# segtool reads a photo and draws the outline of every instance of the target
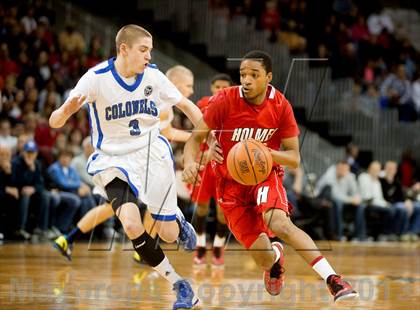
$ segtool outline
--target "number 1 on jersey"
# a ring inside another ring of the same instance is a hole
[[[137,119],[134,119],[129,122],[129,127],[131,128],[130,133],[131,136],[136,136],[140,135],[141,131],[139,127],[139,123]]]

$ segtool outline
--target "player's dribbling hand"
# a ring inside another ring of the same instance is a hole
[[[186,183],[196,185],[200,184],[201,180],[201,178],[198,172],[203,170],[205,166],[198,164],[200,163],[193,162],[193,163],[185,165],[185,167],[182,174],[182,180]]]

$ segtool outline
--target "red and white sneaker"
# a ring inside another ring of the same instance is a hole
[[[197,247],[194,253],[193,263],[196,265],[205,265],[206,263],[206,247]]]
[[[358,293],[353,289],[349,283],[343,280],[342,280],[341,276],[337,275],[330,275],[327,279],[327,285],[330,292],[333,296],[334,298],[334,302],[341,300],[353,298],[358,296]]]
[[[284,283],[285,277],[284,273],[285,269],[283,268],[284,264],[284,258],[283,247],[280,242],[272,242],[272,246],[277,247],[280,251],[281,255],[279,259],[272,267],[269,271],[265,271],[263,276],[264,280],[265,288],[269,294],[274,296],[279,295],[282,289]]]
[[[213,247],[213,253],[212,260],[212,264],[216,266],[223,266],[224,264],[224,247]]]

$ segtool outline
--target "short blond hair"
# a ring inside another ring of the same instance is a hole
[[[193,74],[191,70],[184,66],[180,65],[176,65],[167,70],[166,75],[169,80],[173,81],[177,79],[181,78],[186,75],[193,77]]]
[[[152,35],[147,30],[140,26],[134,24],[130,24],[122,27],[118,32],[116,36],[116,50],[118,55],[119,53],[119,49],[122,43],[126,43],[130,48],[134,42],[135,41],[140,37],[148,37],[152,38]]]

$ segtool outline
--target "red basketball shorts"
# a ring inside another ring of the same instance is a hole
[[[209,204],[209,202],[212,197],[216,198],[216,178],[215,173],[212,167],[211,168],[211,163],[208,163],[203,171],[200,172],[201,181],[200,185],[196,186],[189,185],[188,187],[191,192],[191,199],[194,203],[201,204]]]
[[[261,233],[266,233],[271,237],[275,236],[268,228],[263,219],[263,213],[268,210],[273,208],[282,210],[289,215],[292,208],[287,199],[286,192],[282,184],[283,171],[281,167],[276,167],[265,181],[255,186],[245,186],[240,184],[233,180],[217,176],[217,196],[219,205],[221,206],[229,227],[236,239],[248,249],[255,241]]]

